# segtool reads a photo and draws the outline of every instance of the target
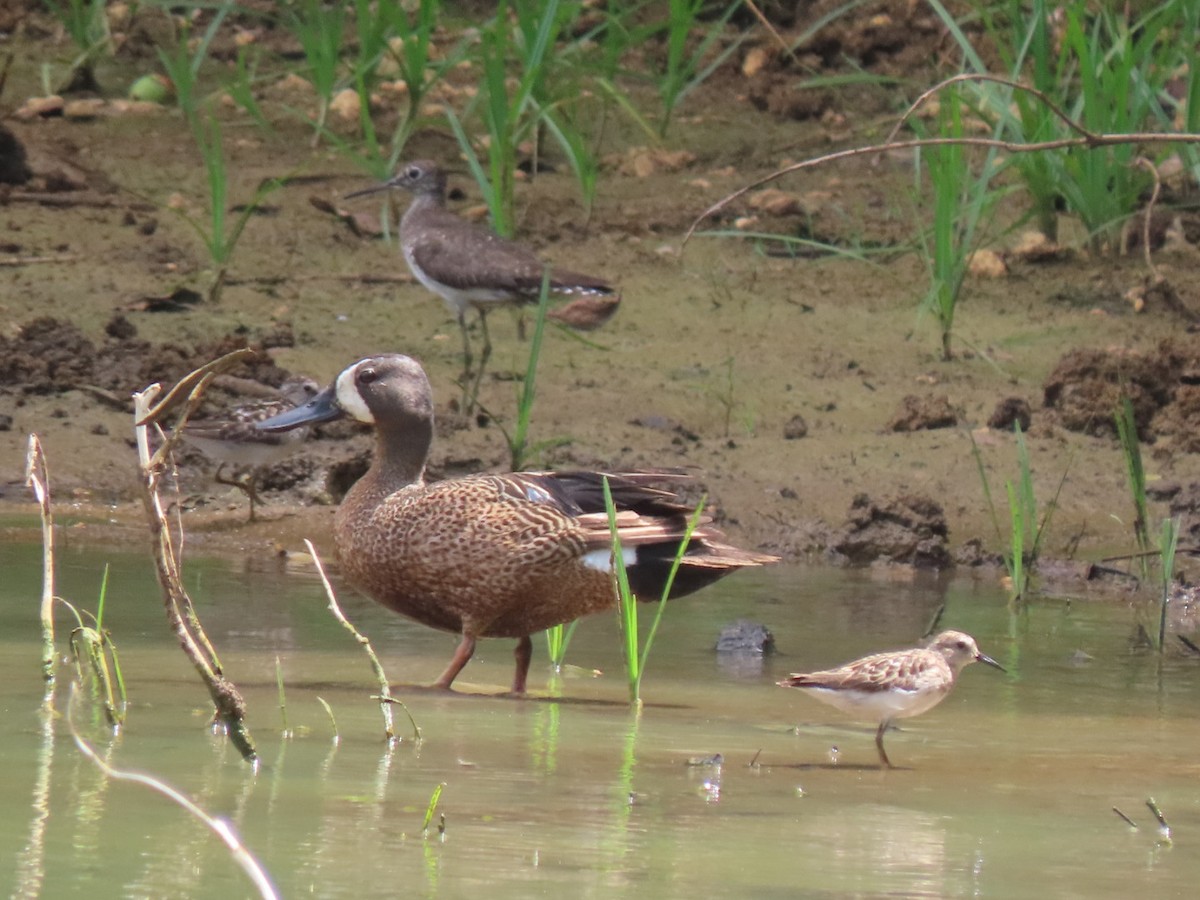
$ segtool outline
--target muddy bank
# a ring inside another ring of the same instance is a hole
[[[616,281],[624,298],[618,314],[585,343],[552,329],[543,352],[531,439],[546,447],[533,464],[548,467],[688,466],[736,540],[796,558],[867,560],[866,542],[905,562],[945,566],[966,554],[989,559],[1001,549],[972,450],[977,445],[998,502],[1017,470],[1012,421],[1026,429],[1038,497],[1045,504],[1063,484],[1045,553],[1091,560],[1132,546],[1124,466],[1109,423],[1117,394],[1132,389],[1158,517],[1187,508],[1200,480],[1195,438],[1199,352],[1185,309],[1200,307],[1196,249],[1184,241],[1155,255],[1186,307],[1125,299],[1147,276],[1140,257],[1095,257],[1074,249],[1039,261],[1007,253],[1003,271],[971,277],[956,322],[957,358],[943,363],[933,322],[917,313],[927,274],[911,252],[866,262],[831,256],[779,257],[754,240],[700,235],[683,248],[680,237],[701,209],[784,162],[867,141],[894,96],[833,94],[812,117],[782,96],[788,77],[767,64],[761,83],[742,69],[754,43],[689,97],[662,151],[649,151],[634,129],[614,127],[590,218],[565,167],[518,184],[519,235],[549,261]],[[436,477],[503,468],[528,346],[506,314],[491,317],[496,354],[482,392],[483,422],[460,423],[452,408],[460,366],[458,330],[441,302],[410,280],[398,251],[375,235],[323,210],[366,183],[350,161],[330,148],[310,149],[308,125],[281,113],[265,133],[230,109],[225,126],[233,196],[247,199],[264,179],[296,173],[248,223],[220,303],[190,302],[208,278],[203,248],[176,208],[201,215],[206,191],[199,158],[175,112],[160,110],[126,115],[9,119],[4,124],[25,149],[34,180],[4,193],[0,278],[0,459],[6,460],[2,497],[13,514],[31,509],[21,477],[27,433],[43,436],[58,498],[94,521],[137,521],[128,392],[177,375],[235,345],[262,348],[262,362],[241,376],[272,387],[296,372],[324,382],[363,354],[398,351],[420,358],[433,380],[440,421],[431,469]],[[209,462],[190,452],[181,459],[181,501],[200,544],[268,548],[302,533],[322,537],[330,506],[363,464],[370,440],[348,429],[326,434],[264,477],[266,520],[247,527],[244,498],[211,484]],[[753,216],[755,231],[819,234],[841,244],[896,244],[915,229],[910,158],[810,169],[775,186],[787,196],[740,200],[709,225],[720,230]],[[8,87],[9,97],[35,94],[35,62],[48,46],[26,35]],[[454,141],[440,121],[416,133],[406,154],[457,162]],[[876,71],[916,66],[880,32],[865,53]],[[452,178],[458,211],[479,207],[479,189],[461,172]],[[269,111],[302,102],[280,81],[262,89]],[[902,539],[863,541],[856,530],[885,521]],[[240,387],[214,391],[203,415],[243,399]],[[904,27],[925,35],[925,20]]]

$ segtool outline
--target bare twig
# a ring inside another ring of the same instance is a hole
[[[1160,841],[1167,844],[1172,843],[1171,829],[1164,815],[1153,797],[1149,797],[1145,803],[1150,810],[1158,823],[1158,830]]]
[[[765,28],[780,47],[790,58],[795,59],[795,54],[793,50],[786,42],[753,0],[744,0],[745,4],[760,23]]]
[[[1138,831],[1138,826],[1131,818],[1118,808],[1114,806],[1111,810],[1131,828]]]
[[[375,699],[379,700],[384,721],[386,739],[390,742],[395,741],[395,735],[391,704],[400,705],[405,711],[413,728],[415,740],[419,742],[422,738],[420,729],[405,704],[391,694],[388,680],[381,664],[368,639],[357,630],[340,609],[335,593],[315,548],[309,539],[305,539],[304,543],[310,554],[326,592],[329,603],[329,608],[333,615],[364,649],[380,687],[379,695]]]
[[[162,446],[152,454],[150,449],[149,426],[160,419],[166,410],[178,404],[181,391],[177,385],[160,404],[153,405],[161,390],[160,385],[154,384],[134,394],[136,434],[144,506],[153,541],[153,550],[158,578],[170,627],[207,688],[216,708],[217,718],[227,730],[231,740],[248,762],[257,763],[257,754],[245,722],[245,701],[235,685],[224,674],[214,649],[205,633],[182,581],[180,554],[169,528],[159,493],[159,484],[173,444],[178,437],[179,428],[165,436]],[[211,367],[205,367],[205,374],[197,378],[194,372],[180,383],[193,385],[183,416],[183,421],[198,404],[203,389],[213,375]]]
[[[1200,647],[1194,642],[1184,635],[1176,634],[1177,638],[1193,653],[1200,655]]]
[[[53,609],[54,595],[54,561],[53,520],[50,502],[48,469],[40,440],[36,434],[31,433],[29,437],[26,464],[26,484],[30,487],[39,506],[43,536],[43,580],[40,613],[43,640],[42,671],[44,680],[51,684],[54,680],[55,654]]]
[[[925,101],[946,87],[963,82],[983,82],[996,83],[1032,94],[1069,128],[1084,137],[1094,137],[1093,133],[1081,125],[1058,106],[1042,91],[1007,78],[983,73],[961,73],[936,84],[921,94],[908,108],[886,138],[885,143],[890,143],[908,120]]]
[[[278,896],[268,874],[251,852],[243,844],[229,821],[212,816],[180,792],[164,782],[150,775],[115,768],[103,760],[95,750],[75,729],[72,717],[76,689],[73,683],[68,705],[67,719],[73,739],[80,751],[110,778],[143,785],[166,797],[196,818],[225,844],[234,860],[242,869],[258,891],[259,895],[267,900],[275,900]]]
[[[1142,238],[1144,259],[1151,276],[1152,282],[1158,283],[1164,280],[1154,264],[1152,259],[1151,246],[1151,225],[1153,213],[1161,190],[1161,181],[1158,169],[1150,160],[1142,156],[1138,156],[1132,164],[1149,171],[1153,179],[1153,189],[1144,213]]]
[[[57,254],[59,255],[41,256],[7,257],[0,260],[0,267],[19,267],[38,264],[73,262],[84,258],[78,254]]]
[[[901,119],[898,129],[920,103],[948,85],[962,81],[988,81],[1008,85],[1028,92],[1037,97],[1078,136],[1037,142],[1022,142],[980,137],[928,138],[899,141],[890,139],[883,143],[857,147],[822,155],[790,165],[764,176],[724,197],[704,210],[692,223],[685,234],[683,244],[689,241],[701,223],[747,193],[791,173],[842,160],[888,152],[939,146],[963,146],[997,149],[1012,153],[1032,153],[1076,147],[1093,148],[1131,144],[1200,144],[1200,134],[1151,132],[1121,133],[1099,133],[1090,130],[1071,118],[1039,91],[1004,78],[979,74],[964,74],[945,80],[922,94]]]

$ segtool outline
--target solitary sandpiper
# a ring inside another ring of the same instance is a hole
[[[400,187],[412,193],[414,198],[400,221],[400,246],[414,278],[443,299],[456,318],[462,335],[464,366],[464,413],[471,413],[492,347],[485,314],[494,306],[537,302],[545,273],[549,267],[549,289],[555,293],[612,297],[599,314],[601,320],[612,314],[618,304],[614,288],[604,279],[546,266],[531,250],[484,227],[466,221],[446,209],[447,175],[436,162],[425,160],[404,163],[388,182],[346,195],[350,198]],[[465,320],[469,307],[478,311],[484,343],[478,368],[471,379],[473,358]],[[563,320],[573,327],[581,327],[564,316]]]

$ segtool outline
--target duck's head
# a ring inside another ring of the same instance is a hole
[[[428,379],[421,365],[410,357],[398,354],[388,354],[364,358],[343,370],[334,382],[306,403],[283,413],[256,423],[256,429],[269,432],[282,432],[305,425],[328,421],[347,416],[364,423],[377,426],[399,424],[412,419],[432,420],[433,411],[432,393]]]

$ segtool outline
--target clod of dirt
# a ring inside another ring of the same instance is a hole
[[[1013,429],[1014,424],[1019,424],[1022,431],[1028,432],[1031,421],[1031,409],[1029,404],[1023,397],[1010,397],[1000,400],[987,421],[988,428],[1009,431]]]
[[[129,340],[136,337],[138,333],[135,325],[127,318],[122,314],[118,312],[105,325],[105,334],[109,337],[115,340]]]
[[[850,565],[862,565],[880,561],[908,564],[918,568],[941,569],[953,564],[948,549],[948,527],[943,507],[930,498],[922,495],[905,495],[879,504],[866,494],[859,494],[854,499],[847,522],[830,545],[830,551]]]
[[[747,199],[747,205],[752,209],[769,215],[776,216],[808,215],[810,213],[803,200],[799,195],[773,188],[769,188],[750,194]]]
[[[1169,500],[1169,512],[1171,517],[1180,517],[1180,543],[1200,543],[1200,483],[1193,482],[1185,485],[1174,484],[1155,486],[1155,490],[1147,490],[1148,496],[1155,501]]]
[[[23,184],[31,178],[32,172],[28,165],[24,146],[19,140],[7,127],[0,123],[0,183],[13,184]]]
[[[801,415],[797,414],[792,417],[784,426],[783,433],[784,440],[796,440],[806,437],[808,433],[808,426],[806,421]]]
[[[938,395],[923,397],[908,395],[902,399],[900,406],[886,426],[887,431],[904,432],[951,427],[957,424],[957,415],[946,395]]]
[[[136,339],[130,331],[132,324],[121,325],[119,316],[109,323],[108,335],[123,335],[98,346],[72,323],[50,317],[37,318],[22,326],[15,337],[0,337],[0,385],[16,387],[25,394],[58,394],[85,386],[125,396],[154,382],[170,385],[200,366],[236,349],[253,345],[243,336],[233,335],[191,347],[172,343],[154,344]],[[276,387],[290,374],[261,353],[240,367],[237,374]]]
[[[800,121],[818,118],[834,106],[834,96],[831,91],[804,87],[798,84],[795,74],[791,72],[761,73],[751,81],[748,96],[756,108],[780,117]]]
[[[987,551],[981,538],[971,538],[958,548],[953,555],[956,566],[975,567],[999,567],[1003,565],[1003,559],[1001,555]]]
[[[648,429],[672,433],[679,439],[695,442],[699,441],[700,437],[698,433],[679,422],[666,416],[651,414],[632,419],[629,424]]]
[[[1181,361],[1165,342],[1158,352],[1149,355],[1118,349],[1103,350],[1087,349],[1074,350],[1063,356],[1044,384],[1044,406],[1056,410],[1063,428],[1096,436],[1117,436],[1113,416],[1124,394],[1130,398],[1139,435],[1145,440],[1152,440],[1151,421],[1158,409],[1169,402],[1180,375]]]
[[[55,394],[93,380],[95,370],[96,346],[72,323],[42,316],[24,325],[15,338],[0,337],[0,385],[17,386],[26,394]]]

